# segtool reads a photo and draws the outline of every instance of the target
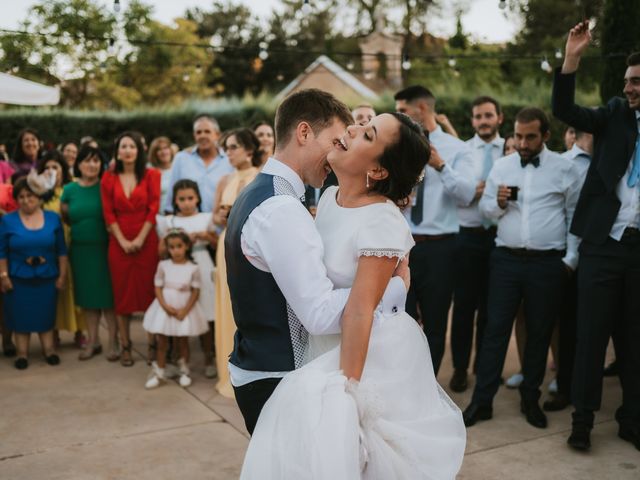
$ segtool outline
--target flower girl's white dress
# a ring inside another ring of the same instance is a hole
[[[460,411],[435,380],[427,339],[416,321],[401,309],[395,313],[383,314],[380,308],[376,312],[364,371],[360,384],[348,382],[339,369],[340,353],[340,336],[311,337],[310,343],[311,361],[282,380],[262,411],[245,457],[241,478],[247,480],[343,480],[366,479],[385,480],[454,479],[461,465],[465,448],[466,433]],[[403,258],[414,244],[407,222],[397,207],[391,202],[375,204],[359,208],[342,208],[335,202],[337,187],[330,187],[323,196],[318,207],[316,223],[325,247],[325,265],[336,288],[350,287],[355,277],[358,259],[362,254]]]

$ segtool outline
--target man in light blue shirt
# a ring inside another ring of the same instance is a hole
[[[173,211],[173,186],[178,180],[189,179],[197,182],[200,191],[202,212],[212,212],[217,185],[222,177],[234,171],[222,149],[218,147],[217,142],[220,136],[220,129],[218,123],[213,117],[202,115],[195,119],[193,126],[195,147],[178,153],[173,162],[172,171],[166,201],[163,210],[168,211]]]
[[[436,122],[435,98],[429,90],[421,86],[411,86],[395,94],[396,111],[406,114],[423,126],[428,133],[432,148],[431,157],[426,168],[424,179],[416,188],[411,208],[405,212],[416,243],[410,256],[411,286],[407,299],[407,312],[418,319],[418,305],[421,319],[429,342],[434,370],[437,375],[444,352],[448,314],[452,298],[454,279],[455,237],[459,229],[457,205],[469,205],[475,197],[476,187],[472,173],[473,160],[471,150],[464,142],[442,131]]]
[[[498,132],[503,120],[503,114],[499,103],[493,97],[481,96],[472,101],[471,122],[476,134],[467,142],[473,153],[473,178],[476,183],[476,195],[470,205],[458,207],[460,229],[456,244],[454,302],[450,338],[454,373],[449,385],[454,392],[464,392],[468,385],[468,370],[475,333],[475,355],[476,363],[482,344],[482,338],[487,319],[487,302],[489,275],[489,258],[495,245],[496,229],[494,223],[485,217],[479,209],[479,200],[484,190],[486,180],[493,166],[495,160],[503,156],[504,140]]]

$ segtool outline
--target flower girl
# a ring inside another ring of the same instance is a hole
[[[155,288],[156,298],[144,315],[143,328],[151,334],[156,334],[158,341],[156,361],[152,362],[152,371],[145,385],[147,389],[156,388],[166,381],[165,371],[168,337],[178,337],[178,347],[180,355],[178,363],[180,373],[179,384],[183,387],[188,387],[192,382],[188,365],[189,357],[189,337],[201,335],[208,330],[208,323],[198,301],[201,284],[200,271],[192,256],[192,243],[188,234],[182,229],[171,229],[163,240],[170,259],[159,262],[155,277]]]

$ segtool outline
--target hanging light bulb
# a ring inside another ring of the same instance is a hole
[[[499,9],[504,10],[506,9],[507,5],[507,4],[506,0],[500,0],[498,5]]]
[[[555,56],[556,59],[562,59],[563,55],[561,49],[557,48],[559,49],[556,49]]]
[[[197,64],[195,70],[197,74],[201,74],[202,72],[202,68],[201,64]]]
[[[349,60],[346,66],[348,70],[353,70],[355,67],[354,62],[351,60]]]
[[[116,51],[115,42],[115,40],[112,36],[108,41],[108,47],[107,51],[109,55],[115,55]]]
[[[450,57],[448,61],[448,63],[449,67],[454,68],[456,67],[457,63],[456,59],[454,57]]]
[[[405,53],[403,56],[402,67],[402,69],[407,70],[411,69],[411,63],[409,55]]]
[[[182,78],[183,81],[185,82],[189,82],[190,78],[190,75],[187,73],[185,73]]]
[[[552,68],[546,57],[541,61],[540,67],[542,70],[548,73],[552,72]]]
[[[115,13],[119,13],[121,11],[121,7],[120,0],[114,0],[114,2],[113,9]]]
[[[304,15],[308,15],[312,12],[312,8],[309,0],[304,0],[303,3],[301,10]]]
[[[258,56],[260,59],[264,61],[265,60],[269,57],[269,54],[267,50],[263,49],[259,52]]]

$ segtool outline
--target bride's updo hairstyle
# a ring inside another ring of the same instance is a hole
[[[389,113],[399,121],[398,134],[394,143],[387,146],[378,160],[380,165],[389,172],[385,179],[375,182],[370,191],[375,192],[388,198],[399,206],[405,208],[408,204],[410,195],[414,187],[419,181],[423,171],[430,157],[431,152],[429,142],[421,127],[408,116],[401,113]]]

